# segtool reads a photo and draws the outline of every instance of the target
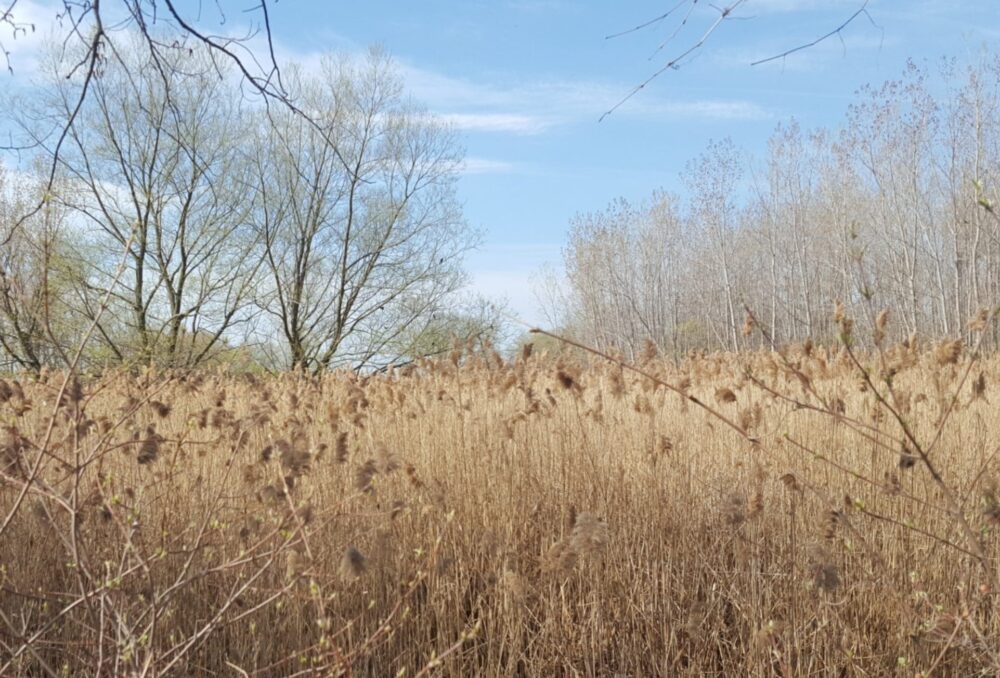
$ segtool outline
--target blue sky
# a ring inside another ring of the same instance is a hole
[[[541,321],[532,292],[532,278],[545,263],[558,266],[570,219],[575,213],[599,209],[620,195],[639,202],[658,188],[679,189],[683,167],[713,139],[729,136],[749,154],[760,154],[775,126],[794,117],[806,128],[837,125],[861,84],[882,82],[900,73],[908,57],[932,62],[946,55],[969,61],[1000,40],[999,0],[870,0],[870,19],[861,16],[841,34],[812,49],[763,66],[751,67],[748,63],[809,41],[836,27],[861,5],[861,0],[748,0],[680,70],[666,72],[602,123],[597,119],[638,83],[696,40],[719,13],[703,0],[673,42],[653,57],[654,50],[677,28],[677,19],[609,41],[605,37],[660,15],[679,0],[612,2],[557,0],[369,0],[362,2],[319,0],[281,0],[272,9],[272,32],[283,58],[307,62],[330,50],[362,51],[372,44],[382,44],[396,59],[414,97],[458,126],[469,158],[459,188],[468,221],[485,231],[485,243],[467,259],[475,288],[490,296],[506,296],[516,314],[529,322]],[[236,9],[254,4],[222,1],[231,22],[244,20]],[[15,58],[32,45],[23,39],[14,51]],[[211,18],[215,3],[204,3],[205,16]],[[38,2],[30,10],[45,15]]]

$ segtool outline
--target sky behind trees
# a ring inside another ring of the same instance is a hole
[[[508,298],[514,311],[529,323],[541,320],[532,292],[532,277],[545,262],[558,267],[570,219],[577,213],[600,209],[619,195],[638,202],[659,188],[680,191],[683,168],[711,140],[729,136],[746,153],[760,154],[776,125],[795,117],[805,129],[839,125],[858,87],[898,76],[909,58],[932,63],[946,56],[969,62],[1000,39],[1000,10],[992,0],[874,0],[865,15],[819,46],[760,67],[748,64],[815,38],[838,25],[861,5],[855,0],[748,0],[681,69],[668,71],[603,122],[597,120],[629,90],[697,40],[718,13],[708,5],[693,12],[687,26],[661,52],[653,53],[678,25],[676,19],[611,40],[604,39],[665,12],[670,2],[605,3],[539,0],[332,3],[299,1],[277,4],[271,18],[279,59],[317,66],[320,54],[334,49],[360,53],[373,43],[383,44],[401,66],[410,94],[460,129],[468,155],[458,194],[470,222],[486,231],[485,243],[466,261],[479,292]],[[34,53],[52,11],[42,2],[22,6],[39,25],[37,34],[9,43],[17,83],[32,79]],[[229,14],[222,30],[237,32],[243,17]]]

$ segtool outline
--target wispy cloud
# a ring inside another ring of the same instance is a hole
[[[511,9],[517,11],[529,13],[556,12],[564,13],[568,11],[576,10],[580,8],[579,3],[573,2],[566,0],[507,0],[505,5]]]
[[[502,132],[523,135],[539,134],[551,126],[550,122],[538,116],[512,113],[444,113],[437,116],[460,130],[483,132]]]
[[[460,170],[463,174],[472,175],[510,173],[518,170],[517,166],[513,163],[505,161],[478,157],[466,157],[461,166]]]
[[[409,90],[433,110],[445,111],[444,117],[460,128],[470,131],[484,131],[520,134],[539,134],[558,126],[584,121],[594,121],[609,107],[631,89],[631,84],[583,80],[544,80],[512,83],[476,82],[425,69],[403,62],[401,66]],[[759,120],[774,117],[772,112],[751,101],[739,99],[670,99],[650,93],[621,107],[619,117],[679,119],[688,118],[723,120]]]
[[[648,115],[661,115],[665,118],[676,119],[696,118],[723,121],[758,121],[772,119],[776,117],[774,112],[753,102],[742,100],[710,100],[670,101],[651,102],[643,104],[642,109]]]
[[[842,8],[849,9],[853,12],[859,7],[859,0],[750,0],[744,7],[744,12],[752,14],[757,12],[762,13],[779,13],[818,10],[834,10]]]

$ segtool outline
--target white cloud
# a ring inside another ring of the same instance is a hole
[[[541,133],[551,126],[551,123],[537,116],[523,114],[505,113],[444,113],[438,115],[439,118],[461,130],[483,132],[500,132],[524,135],[532,135]]]
[[[842,8],[853,8],[852,11],[857,9],[859,5],[859,0],[749,0],[743,6],[744,12],[779,13],[816,10],[826,10]]]
[[[476,157],[467,157],[462,164],[460,172],[469,175],[507,173],[514,172],[517,168],[515,164],[509,162],[498,160]]]
[[[741,100],[695,100],[687,101],[652,103],[644,105],[650,113],[662,113],[665,117],[682,118],[696,117],[705,119],[720,120],[767,120],[776,117],[771,111],[752,102]]]
[[[557,126],[580,121],[596,121],[600,115],[632,88],[629,84],[582,80],[537,81],[508,84],[473,82],[465,79],[452,77],[403,63],[401,67],[409,90],[433,110],[448,111],[444,117],[463,129],[471,131],[488,131],[518,134],[540,134]],[[758,120],[774,117],[772,113],[754,102],[740,99],[672,100],[648,92],[628,102],[616,115],[620,117],[655,118],[694,118],[722,120]]]

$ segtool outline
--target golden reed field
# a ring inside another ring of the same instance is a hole
[[[317,378],[156,372],[79,379],[56,373],[3,383],[0,509],[0,675],[675,676],[894,676],[995,675],[1000,669],[998,434],[1000,363],[957,342],[922,345],[911,341],[871,353],[807,345],[740,355],[692,355],[676,363],[649,353],[630,367],[573,348],[557,356],[522,354],[508,361],[486,348],[367,377],[344,371]]]

